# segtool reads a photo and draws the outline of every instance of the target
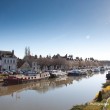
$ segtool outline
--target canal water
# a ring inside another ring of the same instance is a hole
[[[102,87],[102,83],[104,83],[106,82],[106,78],[105,76],[107,72],[107,71],[103,73],[96,73],[92,75],[80,77],[67,77],[45,80],[40,81],[35,83],[30,83],[26,84],[16,85],[5,87],[0,86],[0,110],[68,110],[74,105],[79,104],[83,104],[89,101],[91,101]]]

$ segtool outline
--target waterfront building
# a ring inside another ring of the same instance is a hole
[[[32,61],[32,70],[38,72],[42,71],[41,70],[40,67],[40,65],[39,65],[37,60],[33,60],[35,61]]]
[[[17,69],[17,58],[14,54],[14,50],[10,51],[0,51],[0,71],[5,71],[6,70],[11,71],[12,70],[16,71]]]
[[[18,66],[18,71],[23,71],[24,72],[31,71],[40,72],[41,70],[40,69],[40,65],[38,63],[37,59],[34,58],[34,56],[25,56],[24,59],[18,59],[17,68]]]
[[[31,69],[31,64],[27,61],[18,61],[17,68],[18,66],[18,72],[21,71],[31,71],[32,67]]]

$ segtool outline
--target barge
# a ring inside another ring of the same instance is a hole
[[[33,81],[37,81],[43,79],[51,77],[49,76],[51,75],[47,72],[38,74],[34,74],[22,75],[24,74],[18,75],[10,75],[6,78],[3,80],[3,85],[7,85],[5,86],[9,85],[12,85],[25,83]]]

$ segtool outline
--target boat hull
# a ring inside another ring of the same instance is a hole
[[[10,76],[7,78],[5,78],[3,82],[5,82],[2,84],[6,86],[9,85],[13,85],[25,83],[29,82],[33,82],[38,81],[42,79],[46,79],[50,77],[50,74],[45,73],[43,74],[38,74],[35,76],[25,76],[22,78],[18,77],[20,78],[14,76]]]
[[[80,76],[82,74],[74,73],[68,73],[68,76]]]

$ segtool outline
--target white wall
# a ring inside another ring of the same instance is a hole
[[[2,58],[2,62],[1,63],[2,67],[2,71],[4,69],[9,70],[9,66],[10,68],[10,70],[16,70],[17,68],[17,58]],[[6,59],[6,63],[5,61]],[[14,62],[13,63],[13,61],[14,61]]]
[[[32,70],[37,71],[35,72],[40,72],[40,66],[36,63],[38,62],[32,62]]]

